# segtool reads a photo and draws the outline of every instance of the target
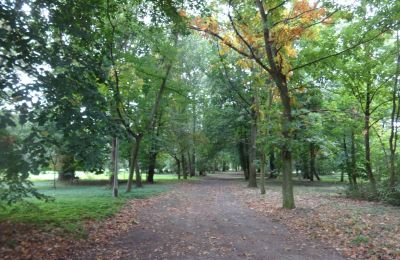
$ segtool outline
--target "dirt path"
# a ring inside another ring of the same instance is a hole
[[[85,259],[108,259],[112,258],[125,259],[274,259],[342,259],[336,252],[323,246],[317,242],[309,241],[300,234],[292,234],[282,225],[256,213],[233,197],[232,191],[243,188],[245,184],[233,180],[208,177],[201,181],[179,185],[176,190],[161,198],[155,203],[141,211],[135,227],[128,232],[113,240],[100,251],[89,252]]]

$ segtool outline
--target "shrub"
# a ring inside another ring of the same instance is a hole
[[[379,182],[378,188],[378,192],[376,195],[371,189],[370,184],[360,184],[355,187],[349,186],[345,193],[347,197],[355,199],[368,200],[370,201],[375,200],[379,200],[395,206],[400,206],[400,184],[397,184],[394,188],[390,188],[390,187],[387,181]]]
[[[359,184],[355,187],[351,186],[349,186],[345,193],[347,197],[355,199],[367,200],[370,201],[377,200],[379,199],[379,195],[378,195],[373,191],[372,190],[370,185],[368,184]]]
[[[381,200],[389,204],[397,206],[400,206],[400,184],[398,184],[394,187],[393,188],[389,187],[388,183],[386,182],[382,182],[379,188],[379,193]]]

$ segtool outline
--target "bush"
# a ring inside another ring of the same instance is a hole
[[[359,184],[355,187],[351,186],[349,186],[345,193],[347,197],[355,199],[366,200],[371,201],[375,200],[379,200],[379,195],[378,195],[372,190],[370,185],[368,184]]]
[[[384,182],[380,185],[379,189],[379,193],[381,200],[389,204],[396,206],[400,206],[400,184],[397,184],[394,188],[390,188],[388,184],[389,183]]]
[[[398,184],[394,188],[390,188],[387,181],[384,181],[378,184],[378,193],[376,194],[372,191],[369,184],[360,184],[356,186],[358,187],[353,187],[349,186],[345,193],[347,197],[355,199],[367,200],[371,201],[375,200],[379,200],[392,205],[396,206],[400,206],[400,184]]]

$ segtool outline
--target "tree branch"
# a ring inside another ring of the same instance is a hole
[[[229,74],[228,76],[228,71],[225,64],[223,60],[223,58],[219,53],[220,61],[224,69],[225,78],[226,78],[228,82],[231,87],[236,93],[239,97],[246,105],[250,107],[251,105],[251,103],[245,98],[242,95],[237,89],[235,85],[230,79]],[[250,115],[250,112],[246,106],[245,109]]]
[[[228,16],[232,26],[236,34],[247,47],[249,50],[253,58],[256,62],[258,64],[264,69],[267,71],[271,73],[270,69],[257,57],[254,51],[252,46],[248,43],[240,33],[234,23],[232,16],[228,12]]]
[[[299,14],[292,17],[288,17],[282,20],[276,22],[271,26],[274,27],[279,24],[282,23],[287,23],[292,20],[299,18],[305,14],[309,13],[310,12],[315,11],[322,8],[318,7],[315,7],[317,8],[313,8],[305,11]]]
[[[216,33],[212,31],[207,29],[203,29],[193,26],[189,26],[190,29],[206,33],[218,39],[224,44],[234,50],[238,53],[248,58],[253,59],[252,55],[241,50],[237,47],[235,46],[231,43],[226,41],[223,37]]]
[[[269,9],[267,13],[267,15],[271,14],[272,12],[281,7],[288,2],[288,0],[284,0],[286,1],[283,1],[276,6]]]
[[[384,33],[388,31],[391,28],[387,27],[389,28],[386,28],[374,36],[370,38],[363,41],[359,41],[359,42],[343,50],[326,56],[316,59],[312,61],[295,67],[290,70],[291,71],[293,71],[309,66],[319,62],[333,57],[338,56],[347,52],[358,47],[363,44],[370,42],[374,40],[380,36]]]
[[[387,103],[393,101],[390,99],[385,101],[384,101],[379,104],[371,110],[370,114],[372,115],[378,108]]]
[[[116,68],[114,53],[113,51],[114,47],[115,26],[112,22],[112,21],[109,9],[110,9],[109,0],[107,0],[106,5],[107,3],[107,18],[109,23],[111,27],[112,33],[111,39],[109,43],[109,53],[115,79],[115,86],[114,97],[116,104],[116,110],[120,121],[126,130],[128,134],[132,137],[135,135],[129,125],[126,121],[124,116],[123,116],[121,111],[120,104],[123,108],[123,105],[121,103],[120,91],[119,86],[119,77],[118,72]]]

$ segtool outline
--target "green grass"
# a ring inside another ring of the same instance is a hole
[[[352,243],[356,245],[360,245],[364,243],[368,243],[369,242],[369,238],[365,236],[361,235],[359,235],[355,237],[352,241]]]
[[[91,172],[87,172],[77,171],[75,175],[81,179],[79,180],[109,180],[110,176],[110,173],[98,174],[93,173]],[[55,176],[57,179],[57,173],[54,177],[54,172],[52,171],[47,171],[37,175],[32,175],[28,178],[33,181],[44,181],[53,180]],[[168,180],[177,179],[177,175],[175,174],[156,174],[155,177],[158,180]],[[126,181],[128,177],[128,172],[123,170],[122,169],[119,173],[119,180],[124,180]],[[145,180],[146,178],[146,174],[142,174],[142,179]]]
[[[134,198],[145,198],[159,194],[173,188],[173,183],[177,181],[175,175],[156,175],[155,180],[156,184],[145,184],[143,188],[139,188],[133,187],[132,192],[126,193],[124,184],[120,185],[120,198],[113,198],[110,186],[105,183],[104,179],[99,178],[97,181],[86,179],[80,180],[78,185],[73,185],[57,183],[56,189],[53,188],[53,184],[52,180],[37,179],[33,181],[38,191],[46,195],[53,197],[54,201],[49,202],[39,201],[35,199],[28,199],[26,202],[17,204],[0,210],[0,221],[9,221],[13,223],[24,223],[36,226],[44,229],[49,228],[58,227],[65,231],[69,231],[79,236],[84,235],[82,223],[86,220],[100,220],[109,217],[121,208],[127,200]]]

